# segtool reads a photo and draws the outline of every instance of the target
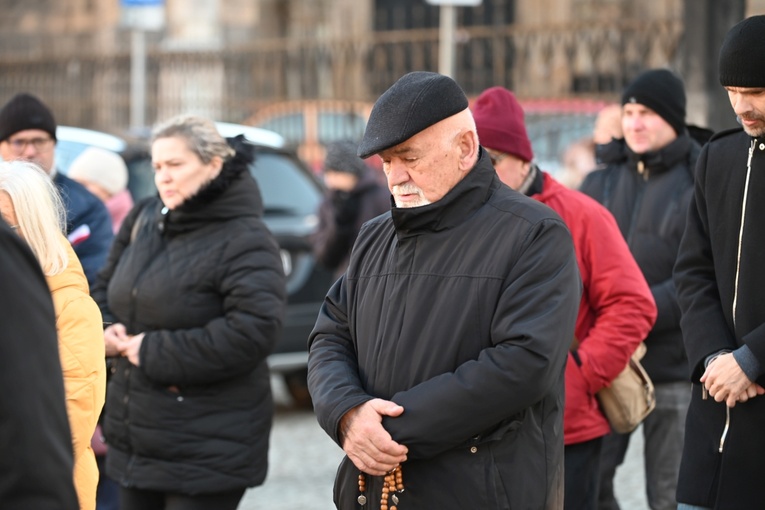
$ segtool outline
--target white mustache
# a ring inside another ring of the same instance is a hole
[[[392,190],[395,195],[415,194],[422,195],[422,190],[418,187],[412,184],[403,184],[401,185],[395,185]]]

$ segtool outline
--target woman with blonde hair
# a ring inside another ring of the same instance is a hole
[[[29,246],[40,264],[50,289],[55,311],[59,350],[64,381],[67,411],[72,437],[74,457],[74,480],[81,510],[94,510],[98,475],[95,457],[89,444],[105,399],[106,368],[104,360],[103,327],[100,311],[88,292],[88,284],[80,262],[65,237],[65,209],[53,182],[40,168],[29,161],[0,162],[0,214]]]

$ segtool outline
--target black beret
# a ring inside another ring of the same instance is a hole
[[[30,94],[24,93],[20,93],[15,96],[4,105],[0,112],[0,141],[4,141],[14,134],[18,132],[30,129],[38,129],[47,132],[55,141],[56,137],[56,123],[52,113],[49,108],[45,105],[36,97]]]
[[[722,86],[753,88],[765,87],[765,66],[761,64],[765,47],[765,15],[757,15],[745,19],[732,27],[726,35],[722,44],[719,56],[719,79]]]
[[[359,157],[365,158],[401,143],[429,127],[468,108],[468,100],[462,89],[452,78],[436,73],[419,71],[406,74],[381,95],[374,105],[362,140],[357,152]]]

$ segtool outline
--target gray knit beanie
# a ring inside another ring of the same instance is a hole
[[[348,173],[360,177],[367,172],[367,168],[366,164],[357,154],[358,144],[350,141],[338,141],[328,145],[326,149],[326,154],[323,167],[325,171],[332,171]]]

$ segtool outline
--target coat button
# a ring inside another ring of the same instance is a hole
[[[123,398],[123,403],[126,404],[129,402],[129,397],[130,396],[126,395]]]
[[[759,146],[760,151],[761,150],[765,150],[765,143],[761,143]]]
[[[182,402],[184,400],[183,396],[178,396],[177,399],[178,402]]]
[[[478,450],[479,449],[475,446],[474,446],[470,448],[470,452],[472,453],[476,453]]]

